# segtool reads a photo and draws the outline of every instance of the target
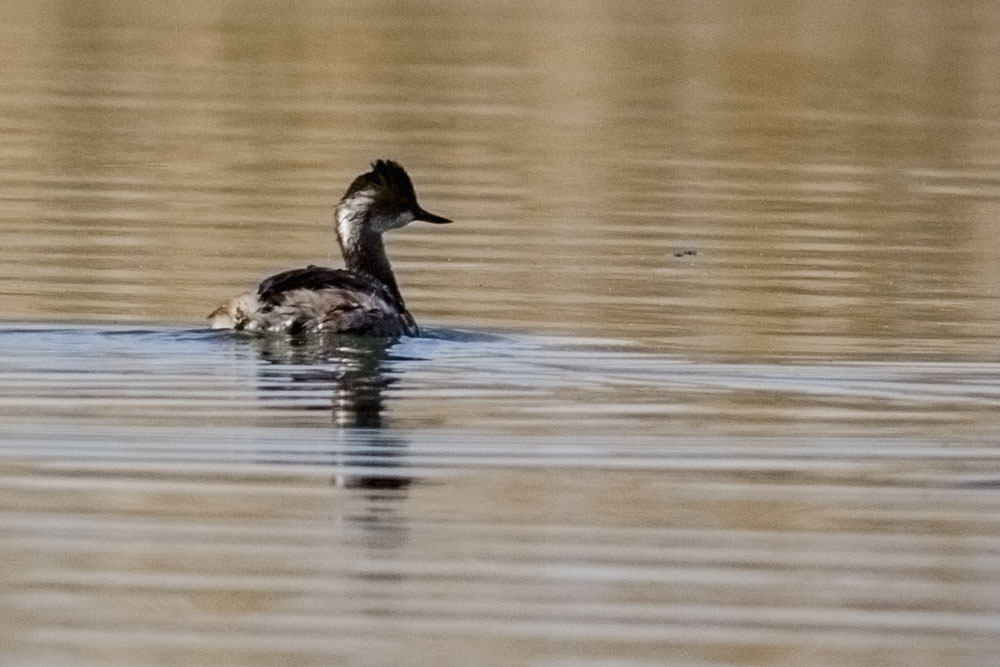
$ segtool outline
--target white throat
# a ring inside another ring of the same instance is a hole
[[[371,203],[372,199],[359,193],[340,203],[336,210],[336,223],[338,236],[342,249],[352,248],[358,245],[365,214]]]

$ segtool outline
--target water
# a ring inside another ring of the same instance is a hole
[[[8,2],[0,26],[0,305],[0,663],[18,665],[210,664],[613,665],[990,665],[1000,651],[1000,355],[1000,122],[1000,19],[991,3],[890,2],[640,3],[614,8],[598,3],[160,3],[103,1],[90,3]],[[352,178],[374,157],[395,157],[411,171],[423,205],[457,221],[446,227],[412,225],[386,238],[402,291],[426,336],[393,342],[356,339],[294,343],[206,331],[204,317],[221,302],[278,269],[335,262],[330,208]]]

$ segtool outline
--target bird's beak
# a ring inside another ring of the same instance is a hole
[[[451,223],[452,220],[429,212],[417,206],[413,212],[415,216],[415,220],[438,224]]]

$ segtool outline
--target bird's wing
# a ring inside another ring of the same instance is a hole
[[[334,269],[311,265],[305,268],[295,269],[282,272],[269,277],[260,283],[256,294],[261,302],[275,304],[279,302],[282,294],[297,290],[317,291],[327,289],[332,289],[371,294],[389,303],[393,303],[394,299],[382,283],[365,275],[341,269]]]

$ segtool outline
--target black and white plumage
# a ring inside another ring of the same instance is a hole
[[[255,291],[238,296],[209,315],[213,327],[294,335],[329,332],[381,336],[417,335],[418,329],[401,296],[384,249],[382,234],[416,220],[446,224],[450,220],[426,211],[419,206],[411,180],[403,168],[391,160],[377,160],[370,171],[356,177],[335,208],[336,235],[347,269],[336,269],[314,266],[286,271],[265,279]]]

